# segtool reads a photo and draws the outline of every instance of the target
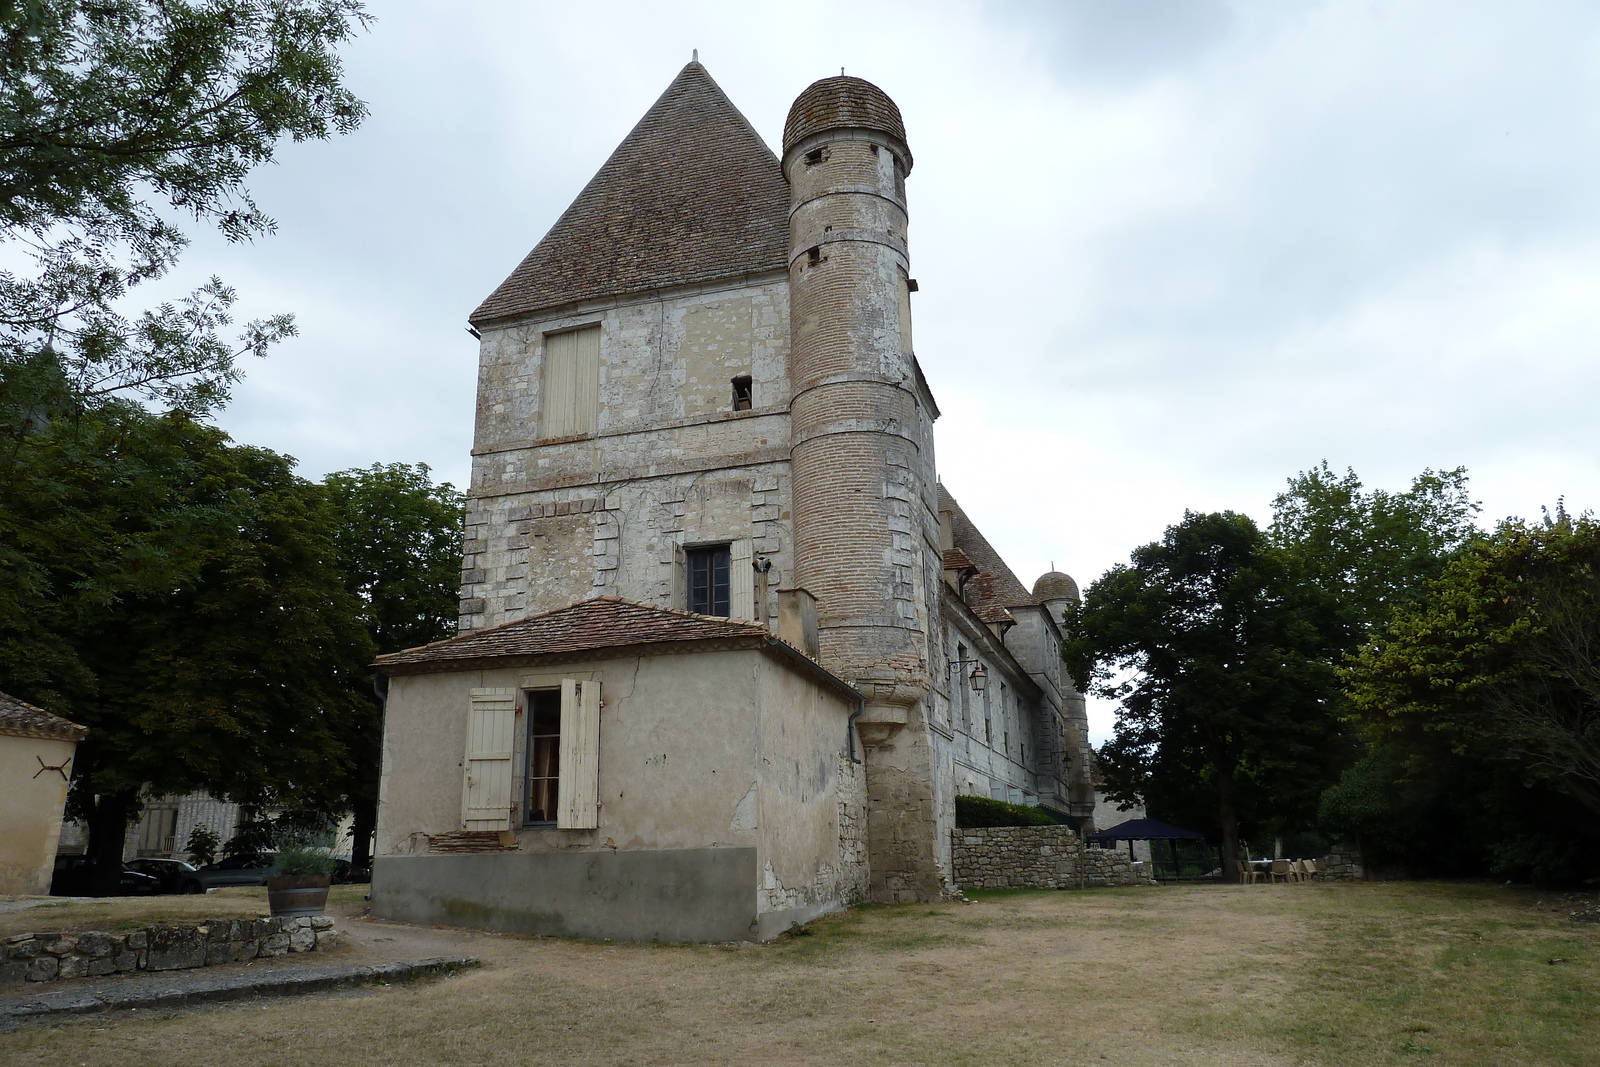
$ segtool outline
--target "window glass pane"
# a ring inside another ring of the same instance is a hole
[[[713,551],[711,555],[713,592],[711,614],[725,617],[730,615],[729,565],[730,553],[726,546]]]
[[[721,545],[690,549],[687,554],[689,577],[689,597],[688,610],[702,614],[725,617],[730,616],[730,546]]]
[[[541,690],[529,694],[529,730],[527,788],[525,823],[555,822],[558,802],[560,734],[560,690]]]

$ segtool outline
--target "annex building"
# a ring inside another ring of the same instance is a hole
[[[914,161],[898,107],[872,83],[842,75],[813,83],[793,103],[776,156],[697,61],[685,67],[540,242],[469,319],[482,340],[459,637],[381,658],[388,691],[372,910],[385,917],[592,936],[725,940],[759,938],[859,900],[932,900],[951,890],[951,832],[958,793],[1041,804],[1093,825],[1094,801],[1083,701],[1060,666],[1061,616],[1078,589],[1057,571],[1027,587],[1014,575],[939,481],[932,433],[939,407],[914,355],[907,188]]]

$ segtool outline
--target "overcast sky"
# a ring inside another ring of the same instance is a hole
[[[908,183],[919,358],[941,407],[937,460],[946,484],[1027,584],[1053,563],[1087,584],[1189,510],[1238,509],[1265,521],[1286,478],[1323,460],[1396,490],[1422,469],[1466,466],[1487,518],[1534,514],[1564,495],[1571,510],[1600,504],[1595,412],[1600,370],[1600,4],[1456,0],[1318,3],[1163,0],[856,3],[371,4],[378,23],[346,49],[349,84],[373,109],[361,131],[333,143],[290,146],[251,185],[280,232],[246,247],[201,237],[180,268],[186,284],[215,272],[240,289],[246,314],[293,310],[302,333],[249,371],[221,423],[236,439],[296,455],[306,476],[378,461],[425,461],[458,486],[467,483],[476,351],[464,320],[534,244],[697,48],[711,74],[776,150],[788,104],[809,82],[844,69],[881,85],[901,106],[916,164]],[[1094,713],[1097,740],[1110,729],[1103,707]]]

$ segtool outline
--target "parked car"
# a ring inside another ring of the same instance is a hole
[[[184,879],[198,870],[193,864],[177,859],[154,857],[141,857],[127,862],[126,866],[136,871],[156,877],[161,883],[161,893],[180,893]]]
[[[95,865],[94,857],[82,855],[65,855],[56,857],[50,890],[52,895],[73,896],[92,896]],[[131,869],[125,863],[119,881],[118,895],[153,895],[161,892],[161,881],[154,876]]]
[[[350,859],[343,857],[337,857],[336,862],[337,866],[331,878],[331,884],[366,884],[371,882],[371,870],[370,865],[359,867],[353,865]]]
[[[180,881],[179,893],[199,893],[215,888],[231,886],[265,886],[274,869],[275,857],[274,853],[253,853],[229,857],[215,863],[204,866],[187,875]]]

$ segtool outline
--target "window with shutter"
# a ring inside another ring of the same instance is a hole
[[[730,545],[724,544],[695,547],[686,550],[687,588],[687,610],[701,614],[724,617],[730,616]]]
[[[563,829],[592,829],[598,827],[598,757],[601,699],[601,684],[595,680],[563,679],[561,693],[561,721],[559,786],[557,827]]]
[[[512,797],[512,772],[517,690],[502,688],[474,688],[470,694],[463,790],[463,828],[467,830],[507,830],[511,828]]]
[[[598,425],[598,390],[600,339],[600,326],[594,326],[545,335],[542,409],[543,417],[541,436],[551,438],[594,433]]]
[[[557,818],[559,799],[561,714],[561,691],[547,689],[528,692],[528,755],[525,791],[524,823],[528,825],[553,824]]]

